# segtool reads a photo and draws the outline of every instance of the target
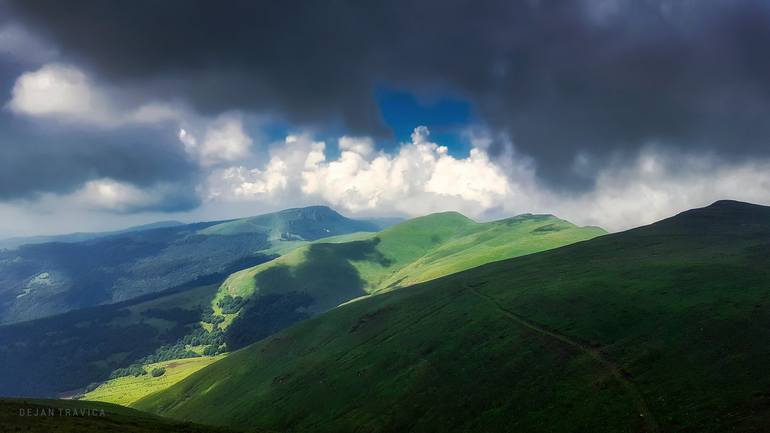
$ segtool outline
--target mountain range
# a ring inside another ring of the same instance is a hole
[[[55,396],[69,390],[83,402],[0,400],[0,411],[20,405],[94,407],[98,401],[120,403],[142,412],[113,407],[115,428],[133,423],[151,431],[184,431],[179,422],[191,422],[190,431],[221,431],[334,432],[537,431],[570,432],[762,432],[770,423],[770,380],[765,373],[770,351],[770,207],[732,201],[721,201],[638,228],[610,235],[597,227],[580,227],[550,215],[523,215],[481,224],[454,212],[432,214],[384,227],[372,221],[349,220],[327,208],[313,207],[218,223],[199,223],[192,236],[234,239],[259,234],[264,240],[249,257],[262,256],[263,262],[220,261],[216,278],[178,279],[175,286],[130,297],[35,320],[0,326],[0,389],[5,396]],[[190,236],[190,226],[177,226],[74,243],[88,245],[155,236],[155,230],[179,230],[182,240]],[[99,431],[99,422],[84,420],[81,431]]]
[[[187,284],[215,282],[232,271],[270,260],[283,248],[329,236],[362,231],[379,231],[382,227],[381,223],[348,219],[327,207],[317,206],[234,220],[175,225],[153,226],[103,234],[78,242],[61,241],[23,245],[11,250],[0,251],[0,325],[44,317],[76,309],[121,301]]]
[[[378,232],[357,231],[380,228],[367,221],[350,220],[325,207],[312,207],[213,224],[198,230],[199,236],[234,237],[256,233],[265,234],[271,247],[261,251],[275,257],[279,251],[286,254],[259,266],[236,272],[248,263],[238,262],[213,275],[186,282],[173,288],[124,301],[75,310],[62,314],[0,327],[0,344],[6,355],[0,362],[0,369],[11,372],[30,371],[24,375],[12,374],[0,376],[2,396],[33,396],[70,395],[108,378],[114,371],[159,360],[173,362],[174,358],[226,352],[248,345],[299,321],[371,292],[394,289],[396,279],[404,284],[445,275],[483,263],[533,252],[601,235],[605,232],[595,227],[581,228],[548,215],[525,215],[489,223],[477,223],[457,213],[440,213],[410,220]],[[110,388],[124,388],[125,379],[119,376],[94,391],[91,395],[121,403],[134,401],[120,390],[114,399]],[[235,242],[233,251],[221,250],[222,257],[238,253],[240,246]],[[345,231],[353,233],[307,241],[323,234],[337,234]],[[203,367],[207,362],[198,362],[185,367]],[[235,272],[222,284],[218,285],[229,272]],[[196,252],[203,258],[208,251],[204,249]],[[139,234],[151,238],[155,231]],[[127,239],[119,236],[114,242]]]
[[[766,373],[770,334],[770,208],[725,201],[644,227],[517,258],[495,262],[424,283],[357,301],[302,323],[223,359],[168,389],[139,400],[137,408],[176,418],[237,427],[257,426],[283,431],[557,431],[628,432],[689,431],[697,432],[763,431],[770,423],[770,380]]]

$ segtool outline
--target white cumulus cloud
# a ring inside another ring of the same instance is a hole
[[[293,198],[299,193],[307,202],[324,202],[348,212],[417,214],[452,209],[462,210],[475,215],[503,199],[508,192],[507,178],[497,165],[492,163],[482,149],[473,149],[468,158],[458,158],[449,155],[445,147],[429,141],[427,128],[422,127],[415,130],[412,142],[403,144],[395,155],[375,151],[372,138],[343,137],[338,140],[339,158],[327,160],[325,142],[315,142],[307,136],[289,136],[281,146],[276,146],[264,169],[236,166],[213,173],[208,184],[209,196],[227,200],[278,200],[287,195]]]
[[[726,163],[711,155],[693,155],[671,154],[657,148],[646,148],[631,164],[617,164],[599,172],[595,188],[584,194],[574,196],[564,195],[543,203],[566,217],[582,223],[599,225],[610,230],[621,230],[653,222],[691,208],[705,206],[719,199],[731,199],[770,205],[770,161],[765,160],[737,163]]]
[[[54,119],[65,122],[85,124],[101,127],[112,127],[140,123],[155,123],[173,120],[180,120],[184,115],[183,110],[170,104],[154,101],[137,104],[127,104],[122,101],[132,99],[118,90],[105,88],[96,83],[83,71],[75,66],[57,63],[49,63],[36,70],[24,73],[17,78],[11,91],[11,100],[6,104],[14,113],[32,117]]]
[[[88,181],[78,190],[69,197],[70,201],[80,207],[94,210],[116,212],[123,212],[135,209],[147,208],[160,202],[165,198],[161,188],[157,189],[141,189],[131,184],[117,181],[107,178]]]
[[[204,165],[211,165],[222,162],[230,162],[239,160],[248,156],[253,141],[244,131],[242,122],[239,117],[230,115],[224,115],[212,122],[206,129],[202,142],[198,151],[201,160]],[[195,145],[196,139],[188,133],[180,131],[180,139],[187,145]]]
[[[597,225],[615,231],[650,223],[693,207],[704,206],[720,199],[733,199],[770,204],[770,160],[728,164],[708,155],[671,154],[653,146],[646,148],[632,161],[620,160],[597,173],[595,187],[583,192],[556,191],[538,181],[532,160],[517,153],[510,142],[507,151],[493,159],[487,151],[491,139],[483,134],[470,135],[471,150],[466,157],[452,156],[445,147],[431,141],[427,127],[415,128],[411,142],[403,143],[395,153],[377,151],[371,138],[343,137],[338,140],[339,157],[328,159],[326,144],[304,135],[287,137],[284,143],[276,144],[262,169],[237,165],[212,171],[204,188],[209,203],[254,203],[272,209],[297,205],[325,203],[353,215],[394,215],[416,216],[438,211],[455,210],[480,219],[497,218],[524,213],[550,213],[582,225]]]
[[[254,140],[244,131],[242,117],[236,113],[226,113],[213,118],[207,118],[196,115],[182,106],[162,101],[137,99],[137,95],[130,95],[128,90],[120,90],[106,87],[97,83],[84,71],[71,65],[53,63],[44,65],[36,70],[24,73],[17,78],[11,91],[11,98],[6,105],[14,114],[30,117],[101,128],[111,128],[135,125],[169,122],[177,129],[178,138],[186,151],[205,167],[227,162],[231,163],[247,157]]]
[[[23,74],[16,81],[12,90],[12,98],[8,105],[14,112],[31,116],[60,116],[72,120],[88,120],[103,121],[105,102],[98,94],[92,91],[90,82],[84,73],[73,67],[57,64],[49,64],[36,71]]]
[[[301,194],[300,185],[303,170],[307,167],[312,167],[317,161],[321,161],[325,158],[324,154],[325,144],[321,142],[314,142],[307,136],[289,136],[271,150],[269,160],[263,169],[255,168],[248,168],[242,165],[238,165],[214,169],[210,174],[206,186],[206,198],[227,201],[237,201],[270,200],[277,203],[291,200],[296,198]]]

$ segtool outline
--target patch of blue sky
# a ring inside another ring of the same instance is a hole
[[[396,90],[385,87],[380,87],[374,92],[385,124],[393,131],[393,139],[378,141],[378,146],[388,151],[395,151],[399,144],[410,141],[410,136],[416,126],[425,125],[431,132],[431,141],[447,147],[450,154],[456,156],[467,156],[470,147],[463,133],[474,121],[471,104],[467,101],[453,97],[444,95],[418,96],[409,92]]]

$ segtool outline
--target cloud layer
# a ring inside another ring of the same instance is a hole
[[[177,183],[180,190],[195,188],[199,171],[195,162],[185,153],[173,132],[158,127],[123,127],[109,130],[73,129],[57,125],[43,124],[39,121],[0,116],[0,130],[4,131],[0,137],[0,201],[15,200],[32,200],[45,193],[67,194],[79,189],[88,181],[106,178],[125,183],[129,183],[139,188],[150,188],[159,183]],[[190,193],[184,193],[177,198],[169,197],[163,208],[189,209],[195,206],[195,201],[190,201]]]
[[[233,0],[225,6],[201,0],[133,1],[105,7],[99,0],[42,1],[0,0],[0,218],[70,209],[74,221],[96,221],[95,215],[126,220],[136,213],[185,211],[190,218],[231,217],[298,205],[326,203],[351,214],[417,214],[452,209],[483,219],[523,212],[548,212],[585,224],[596,224],[615,230],[644,223],[725,197],[770,203],[770,55],[770,3],[763,0],[492,0],[482,5],[472,0],[360,2],[261,2]],[[467,153],[430,137],[427,128],[417,128],[409,141],[383,151],[389,133],[375,96],[383,86],[418,98],[449,98],[471,105],[475,124],[467,125]],[[281,134],[262,131],[281,124]]]
[[[532,157],[539,177],[557,188],[589,188],[596,179],[595,171],[580,170],[580,160],[601,168],[613,158],[630,157],[650,142],[690,152],[713,152],[724,158],[738,159],[768,154],[770,130],[770,67],[766,47],[770,46],[770,4],[762,0],[645,1],[627,0],[494,0],[483,5],[471,0],[390,1],[364,5],[357,2],[229,2],[227,7],[204,1],[135,1],[104,9],[98,0],[8,2],[15,17],[53,42],[58,51],[116,85],[134,87],[134,91],[167,99],[183,99],[201,113],[215,114],[234,109],[269,113],[306,126],[344,123],[352,134],[379,135],[386,132],[372,95],[378,82],[418,93],[449,92],[468,99],[492,128],[507,135],[520,151]],[[490,148],[493,158],[504,145]]]
[[[490,136],[477,135],[472,138],[472,148],[465,158],[450,156],[445,147],[430,141],[426,127],[418,127],[412,135],[412,141],[404,144],[393,154],[375,151],[372,138],[341,137],[337,144],[339,156],[330,160],[326,143],[314,141],[309,136],[288,136],[284,143],[275,145],[271,156],[263,168],[232,166],[213,172],[206,182],[206,200],[218,203],[249,202],[280,207],[297,203],[326,203],[351,214],[395,214],[413,216],[447,210],[457,210],[476,218],[487,219],[529,212],[553,213],[580,224],[598,225],[611,230],[621,230],[656,221],[692,207],[703,206],[725,197],[770,204],[770,161],[725,164],[712,155],[674,154],[664,148],[650,146],[642,150],[631,161],[621,160],[598,172],[595,189],[584,193],[565,193],[538,182],[530,158],[516,153],[509,142],[505,156],[492,161],[488,155]]]
[[[164,122],[174,120],[179,121],[184,115],[179,108],[159,102],[139,103],[132,103],[131,98],[117,91],[95,84],[92,79],[79,69],[70,65],[51,63],[44,65],[37,70],[23,73],[15,82],[11,91],[11,98],[7,105],[14,113],[29,116],[53,119],[70,123],[78,123],[101,127],[114,127],[123,125]]]

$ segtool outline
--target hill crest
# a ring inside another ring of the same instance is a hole
[[[231,235],[255,232],[267,234],[269,240],[292,240],[311,241],[326,237],[355,232],[372,232],[381,230],[377,224],[363,220],[350,219],[327,206],[318,205],[305,207],[287,209],[271,213],[250,217],[236,219],[207,227],[198,233],[206,235]]]

